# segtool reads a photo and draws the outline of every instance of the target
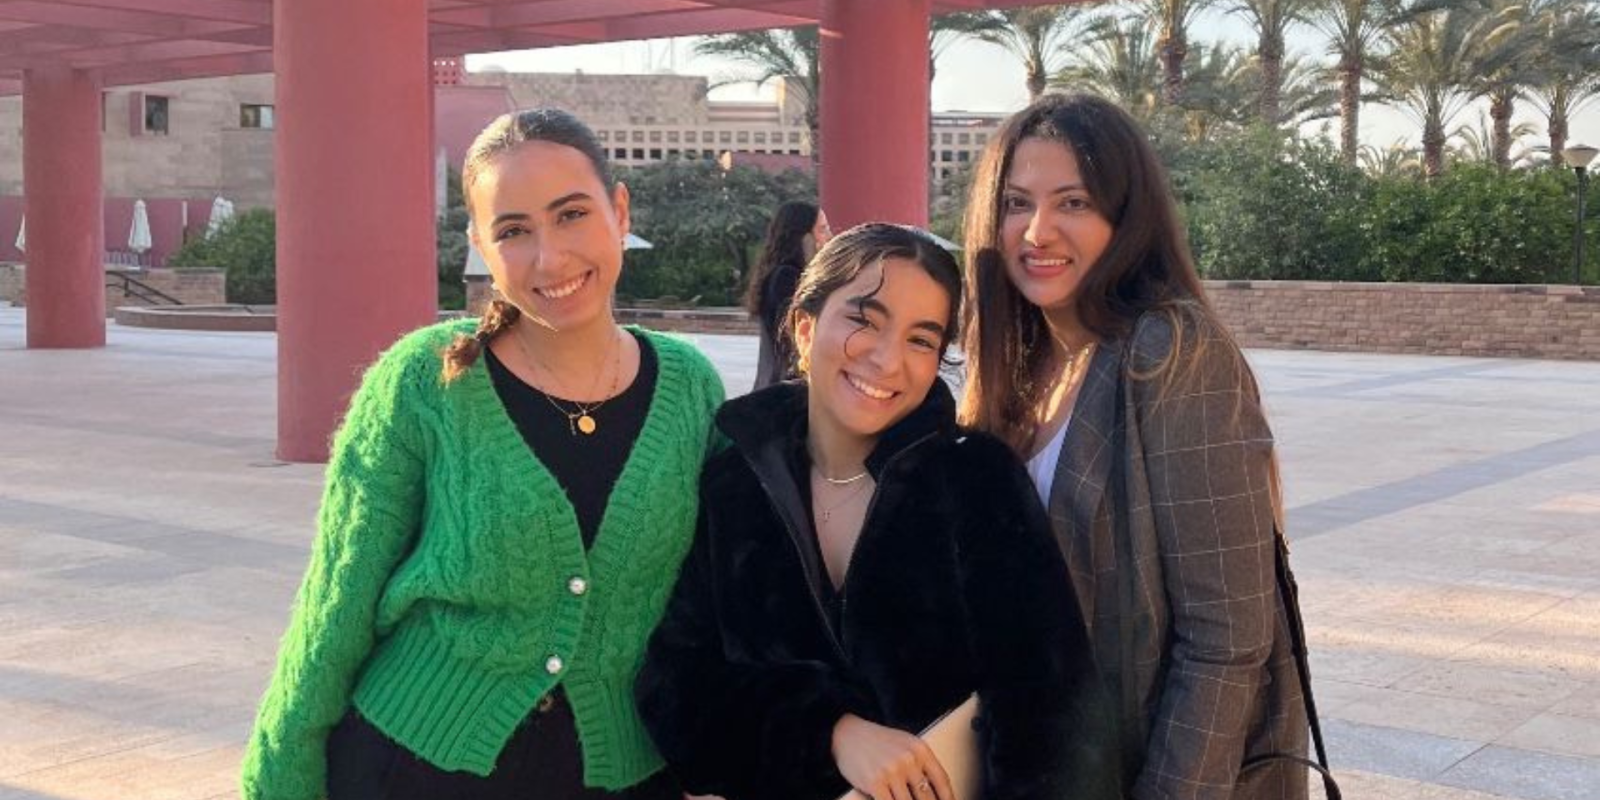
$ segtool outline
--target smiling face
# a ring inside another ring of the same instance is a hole
[[[622,265],[622,239],[629,230],[628,192],[621,183],[608,193],[588,158],[577,149],[548,142],[530,140],[490,161],[469,188],[473,218],[470,238],[483,256],[499,291],[522,312],[556,330],[568,330],[611,317],[611,299]]]
[[[1017,143],[1004,184],[1001,202],[1000,242],[1009,280],[1029,302],[1049,312],[1072,309],[1085,275],[1092,269],[1113,238],[1114,227],[1096,207],[1081,174],[1076,156],[1069,147],[1058,141],[1028,137]]]
[[[862,269],[856,277],[830,293],[816,317],[798,311],[793,332],[798,351],[808,363],[808,393],[814,423],[833,426],[838,434],[873,439],[922,404],[937,377],[949,326],[951,295],[916,262],[901,258],[885,258]]]

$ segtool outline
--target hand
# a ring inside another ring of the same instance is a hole
[[[832,753],[842,775],[856,790],[877,800],[957,800],[944,769],[926,743],[910,733],[870,722],[851,714],[845,714],[835,725],[832,736]]]

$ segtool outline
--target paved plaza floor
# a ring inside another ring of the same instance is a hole
[[[1276,351],[1254,351],[1285,462],[1294,563],[1301,579],[1316,681],[1333,757],[1351,800],[1600,800],[1600,364]],[[179,800],[234,797],[237,761],[307,554],[323,469],[274,460],[275,338],[272,334],[177,333],[110,327],[108,348],[88,351],[26,351],[21,310],[0,307],[0,800]],[[738,336],[697,336],[733,391],[743,391],[754,372],[755,341]]]

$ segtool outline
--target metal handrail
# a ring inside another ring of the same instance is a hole
[[[107,272],[107,288],[120,288],[126,295],[136,298],[152,305],[185,305],[182,301],[134,278],[125,273],[119,273]]]

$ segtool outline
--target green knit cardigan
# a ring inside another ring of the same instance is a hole
[[[328,733],[352,705],[391,738],[439,768],[487,776],[517,726],[546,692],[560,684],[574,710],[588,784],[613,790],[637,783],[662,767],[634,705],[632,688],[646,642],[663,611],[696,525],[698,475],[712,437],[711,417],[725,395],[721,380],[704,356],[684,341],[644,331],[659,358],[658,378],[645,423],[613,491],[595,542],[586,553],[573,508],[551,473],[534,457],[497,395],[482,359],[451,384],[442,384],[440,351],[458,334],[474,330],[475,319],[427,327],[403,338],[368,371],[334,440],[313,552],[241,768],[245,800],[315,800],[325,795]]]

